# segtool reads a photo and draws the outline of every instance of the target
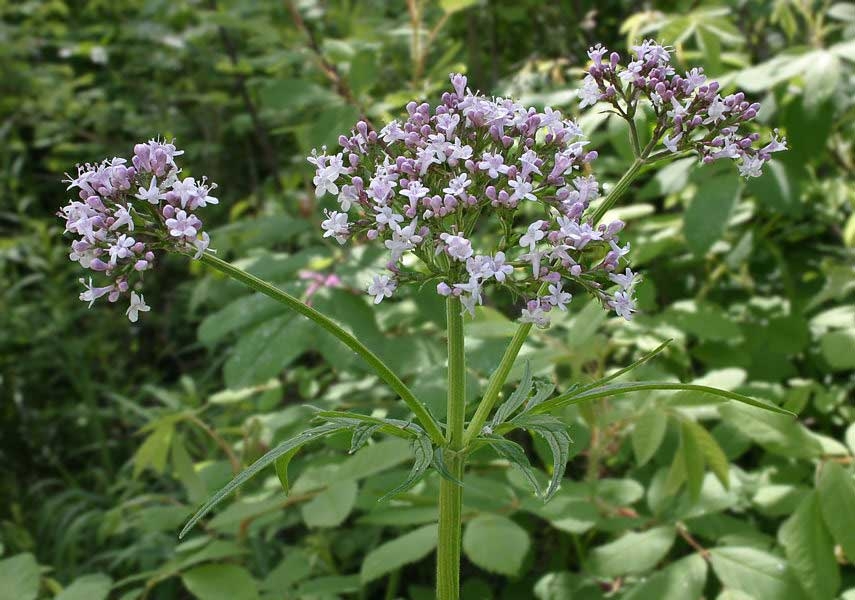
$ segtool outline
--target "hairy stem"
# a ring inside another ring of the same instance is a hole
[[[263,280],[206,252],[200,257],[202,262],[253,289],[274,299],[313,321],[359,355],[401,398],[411,409],[434,443],[438,445],[444,443],[444,436],[438,423],[404,383],[383,361],[356,338],[331,319],[282,290]]]
[[[465,386],[465,367],[462,307],[458,298],[450,297],[446,299],[448,363],[447,429],[444,460],[451,474],[458,480],[462,480],[464,467],[463,450],[465,407],[466,403]],[[438,536],[436,598],[440,600],[458,600],[461,544],[462,488],[453,482],[443,478],[440,483],[439,504],[439,532]]]

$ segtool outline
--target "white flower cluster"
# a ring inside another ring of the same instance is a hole
[[[590,202],[599,196],[599,186],[588,165],[598,154],[585,148],[588,143],[577,124],[549,106],[541,112],[504,98],[488,98],[471,92],[463,75],[451,75],[452,91],[444,93],[438,107],[412,102],[407,105],[408,119],[390,122],[378,132],[361,120],[351,135],[338,138],[343,151],[333,154],[313,152],[308,159],[316,168],[314,182],[317,196],[335,195],[340,209],[328,211],[321,225],[325,235],[342,243],[357,235],[382,242],[389,253],[386,273],[377,275],[367,289],[377,303],[392,296],[400,283],[435,281],[438,294],[458,296],[468,313],[484,302],[485,286],[501,286],[524,300],[521,320],[546,326],[550,309],[566,310],[573,287],[588,290],[623,317],[630,318],[635,308],[632,292],[636,278],[627,269],[624,284],[609,278],[630,248],[620,246],[617,235],[624,225],[619,221],[597,227],[583,217]],[[618,282],[617,292],[607,292]]]

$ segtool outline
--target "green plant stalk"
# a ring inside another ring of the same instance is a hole
[[[599,222],[608,210],[612,208],[620,198],[626,192],[630,185],[637,177],[641,169],[646,163],[646,154],[649,150],[645,149],[641,156],[635,159],[630,167],[618,181],[600,205],[596,209],[591,218],[592,223],[595,225]]]
[[[458,298],[450,297],[446,299],[448,364],[447,430],[444,460],[450,472],[457,480],[462,481],[464,469],[464,425],[466,401],[464,341],[462,307]],[[437,556],[436,596],[437,600],[459,600],[459,590],[461,539],[462,487],[443,477],[440,482],[439,503],[439,522]]]
[[[423,405],[403,382],[382,360],[355,337],[329,318],[291,295],[263,280],[239,268],[208,253],[203,253],[200,260],[208,266],[219,271],[256,291],[260,292],[285,305],[314,322],[338,339],[357,354],[396,392],[412,411],[433,442],[439,446],[445,442],[440,426]]]
[[[464,448],[474,439],[479,435],[497,400],[503,386],[522,346],[529,334],[532,326],[529,322],[519,325],[498,366],[491,376],[483,397],[476,410],[466,430],[464,438]]]

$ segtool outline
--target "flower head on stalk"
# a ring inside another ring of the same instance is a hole
[[[400,284],[434,281],[438,295],[459,297],[465,310],[473,314],[489,288],[504,287],[522,300],[521,320],[546,327],[551,309],[565,310],[574,290],[587,290],[619,315],[630,318],[635,308],[631,283],[616,288],[608,276],[627,260],[628,245],[620,246],[618,235],[624,224],[620,221],[599,225],[583,218],[589,203],[599,197],[599,186],[589,167],[598,154],[589,150],[579,125],[547,106],[542,112],[505,98],[489,98],[470,91],[465,76],[451,75],[452,90],[443,94],[439,105],[408,103],[406,121],[392,121],[377,132],[362,120],[349,135],[339,137],[340,153],[314,152],[308,159],[317,169],[313,180],[318,198],[328,194],[336,196],[340,210],[328,211],[322,225],[325,237],[333,237],[340,243],[357,236],[381,242],[388,251],[387,272],[376,276],[367,289],[376,304],[393,295]]]
[[[217,185],[189,177],[182,179],[174,157],[184,154],[171,143],[151,140],[135,146],[130,167],[125,159],[116,157],[96,164],[79,165],[76,177],[68,176],[69,189],[78,189],[78,199],[71,201],[59,211],[58,216],[65,220],[65,231],[75,236],[71,243],[69,258],[85,268],[102,274],[111,282],[104,286],[94,286],[90,277],[87,282],[81,279],[86,288],[79,298],[92,305],[96,299],[105,296],[112,303],[124,296],[129,296],[130,305],[126,313],[130,321],[136,322],[139,314],[150,310],[138,290],[144,273],[154,266],[157,250],[192,252],[197,260],[210,244],[210,236],[202,230],[203,222],[197,215],[197,210],[219,202],[211,193]]]
[[[786,139],[775,132],[770,143],[756,148],[759,134],[743,132],[743,124],[754,119],[759,111],[759,104],[747,101],[743,92],[721,96],[719,82],[708,81],[701,68],[693,68],[680,75],[671,63],[671,50],[651,40],[645,40],[632,48],[634,58],[626,65],[622,64],[620,55],[599,44],[589,49],[588,55],[591,62],[579,93],[582,107],[602,102],[609,104],[622,116],[631,119],[640,101],[644,100],[651,104],[656,120],[653,139],[659,142],[671,153],[694,152],[705,164],[725,158],[735,160],[742,175],[746,177],[759,177],[763,166],[774,152],[786,150]]]

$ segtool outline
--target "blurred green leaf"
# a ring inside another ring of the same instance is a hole
[[[465,525],[462,541],[463,551],[474,564],[487,571],[512,576],[519,575],[526,555],[530,546],[530,540],[528,532],[513,521],[503,516],[492,514],[480,514]]]

